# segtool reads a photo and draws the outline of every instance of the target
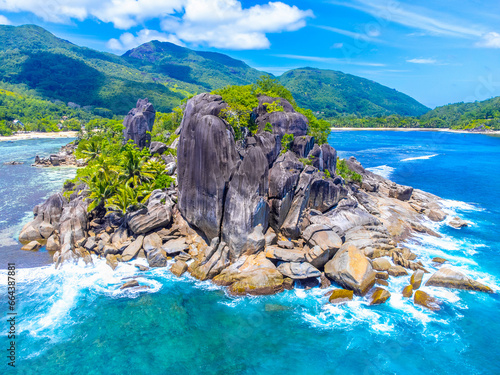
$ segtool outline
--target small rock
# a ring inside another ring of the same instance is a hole
[[[388,274],[391,276],[398,277],[408,275],[407,271],[401,266],[393,266],[388,269]]]
[[[324,272],[322,272],[320,276],[320,289],[325,289],[330,287],[331,285],[331,281],[326,276]]]
[[[433,209],[435,210],[428,210],[430,211],[426,212],[426,216],[432,221],[436,222],[440,222],[444,220],[445,219],[447,215],[443,211],[438,209]]]
[[[414,295],[414,303],[425,307],[433,311],[439,311],[441,302],[433,297],[432,297],[426,293],[420,290],[417,290]]]
[[[469,223],[463,220],[458,217],[454,217],[449,223],[449,225],[457,229],[459,229],[463,227],[468,227]]]
[[[431,260],[436,263],[443,264],[447,262],[448,261],[444,258],[439,257],[435,257]]]
[[[390,292],[383,288],[379,287],[375,288],[374,292],[371,297],[371,300],[370,305],[376,305],[385,303],[390,297],[391,296]]]
[[[387,280],[389,279],[389,274],[386,272],[377,272],[375,276],[377,280],[378,279]]]
[[[162,246],[162,240],[160,236],[156,233],[152,233],[144,237],[143,246],[143,248],[146,252],[147,253],[151,251],[156,249],[160,249]]]
[[[114,271],[118,265],[118,261],[116,255],[112,254],[108,254],[106,257],[106,264],[108,264]]]
[[[411,298],[413,294],[413,289],[412,285],[409,285],[405,287],[402,292],[403,297],[407,298]]]
[[[135,280],[131,280],[123,284],[120,288],[121,289],[131,288],[134,287],[139,286],[139,282],[138,281],[134,279]]]
[[[165,243],[162,247],[163,250],[169,255],[171,255],[186,251],[189,247],[186,243],[184,238],[179,238],[177,239],[171,240]]]
[[[385,258],[378,258],[374,260],[373,259],[372,265],[373,269],[377,271],[387,271],[392,266],[389,260]]]
[[[35,241],[32,241],[22,247],[21,250],[30,251],[35,251],[39,250],[41,246],[39,242]]]
[[[288,277],[287,277],[283,279],[283,286],[285,290],[292,290],[294,286],[294,280]]]
[[[380,279],[376,279],[375,282],[376,284],[385,286],[389,286],[389,285],[388,281]]]
[[[140,235],[142,236],[138,236],[136,240],[135,240],[123,251],[122,256],[124,261],[128,261],[132,259],[137,256],[139,252],[142,248],[144,237],[144,236]]]
[[[415,290],[419,289],[421,285],[424,274],[424,271],[422,270],[416,270],[412,275],[410,279],[410,284],[412,285],[412,289]]]
[[[353,299],[354,291],[350,290],[342,289],[336,289],[332,291],[329,298],[329,302],[333,304],[337,304],[347,302],[352,300]]]
[[[138,268],[139,268],[140,271],[148,271],[149,269],[149,267],[141,265],[142,264],[137,264],[137,263],[133,265]]]
[[[182,276],[182,274],[186,272],[188,268],[188,266],[184,261],[178,260],[172,266],[170,270],[172,273],[178,277]]]

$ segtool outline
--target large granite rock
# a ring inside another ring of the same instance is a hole
[[[314,137],[310,136],[299,136],[294,138],[294,141],[291,150],[300,158],[306,158],[312,150],[314,146],[315,142],[315,141]]]
[[[305,279],[313,277],[318,277],[322,274],[320,271],[308,262],[282,262],[277,268],[279,272],[285,276],[295,280],[298,279]]]
[[[308,203],[308,207],[314,209],[325,212],[337,205],[340,201],[348,196],[348,191],[342,183],[340,178],[325,178],[325,175],[321,173],[316,173],[311,185],[310,194]]]
[[[129,111],[123,122],[125,128],[123,132],[125,142],[132,140],[138,147],[143,148],[149,146],[151,139],[149,132],[152,130],[156,113],[152,104],[146,99],[139,99],[137,102],[136,107]]]
[[[178,204],[180,212],[187,221],[203,232],[208,239],[219,237],[225,198],[231,176],[235,170],[240,157],[236,149],[231,127],[216,115],[226,106],[221,97],[207,94],[203,94],[194,97],[188,101],[182,122],[177,153],[178,161],[178,179],[179,189]]]
[[[427,286],[432,286],[449,288],[471,290],[486,292],[494,292],[491,288],[472,279],[459,271],[444,267],[442,267],[435,273],[431,277],[425,284]]]
[[[230,266],[225,269],[217,276],[213,280],[217,285],[229,286],[229,292],[234,295],[243,295],[247,294],[254,295],[265,295],[278,293],[283,291],[283,277],[270,260],[266,259],[265,254],[261,252],[262,253],[244,256]]]
[[[337,157],[337,153],[335,149],[331,146],[327,144],[324,144],[320,146],[317,144],[315,144],[313,149],[310,154],[309,157],[313,159],[313,166],[317,168],[321,171],[328,170],[333,177],[336,169]]]
[[[354,291],[355,294],[360,295],[364,295],[372,287],[375,282],[375,274],[369,261],[354,245],[344,245],[336,254],[325,266],[325,274],[343,287]]]
[[[132,214],[128,219],[128,226],[134,234],[144,234],[156,229],[159,228],[165,227],[170,224],[172,217],[172,209],[174,204],[168,195],[164,192],[160,190],[154,190],[149,199],[147,207]]]
[[[59,230],[60,219],[67,201],[60,192],[48,198],[42,205],[37,205],[33,210],[35,218],[23,227],[19,236],[19,240],[22,244],[26,244],[32,241],[43,241],[48,239],[52,234],[54,230]]]
[[[280,156],[269,171],[269,190],[268,194],[271,207],[270,220],[270,224],[275,230],[279,230],[289,212],[295,193],[295,189],[301,173],[304,167],[293,152],[287,151],[284,155]]]
[[[311,253],[319,254],[320,252],[314,249],[317,245],[321,250],[321,256],[319,256],[311,263],[316,267],[320,268],[335,255],[342,245],[342,239],[327,226],[319,224],[312,224],[305,229],[302,233],[302,237],[311,248]],[[323,253],[327,253],[324,256]]]
[[[296,112],[288,101],[282,98],[276,98],[265,96],[259,96],[259,106],[253,111],[253,116],[258,127],[259,132],[263,131],[267,123],[271,124],[273,128],[273,133],[281,137],[285,134],[292,134],[297,137],[307,135],[308,121],[306,117],[300,113]],[[277,100],[284,110],[268,113],[268,104],[276,102]]]
[[[222,228],[222,238],[228,245],[230,249],[230,256],[232,260],[239,258],[243,253],[250,254],[257,252],[263,249],[265,245],[265,239],[264,234],[267,230],[269,221],[269,207],[267,202],[268,182],[268,164],[267,159],[259,146],[251,146],[247,151],[243,160],[240,164],[229,185],[225,201]]]

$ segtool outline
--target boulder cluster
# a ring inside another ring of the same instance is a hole
[[[74,152],[78,145],[76,142],[61,147],[60,151],[56,154],[52,154],[49,156],[44,158],[37,155],[34,162],[33,166],[40,167],[48,167],[71,166],[82,167],[86,165],[85,161],[82,159],[76,159]]]
[[[122,261],[145,258],[151,267],[169,267],[177,277],[188,271],[195,278],[226,286],[232,295],[258,295],[278,293],[296,286],[328,288],[330,303],[349,301],[354,295],[367,296],[372,304],[385,303],[391,296],[386,288],[392,278],[409,276],[409,284],[401,293],[410,298],[417,289],[414,302],[435,309],[439,303],[418,289],[427,270],[414,253],[401,244],[417,232],[437,236],[424,222],[445,220],[446,215],[441,209],[438,197],[410,187],[399,185],[366,170],[353,157],[347,160],[348,168],[362,176],[362,183],[347,181],[336,173],[337,151],[328,144],[318,145],[308,133],[308,120],[283,99],[261,96],[252,116],[258,129],[255,135],[247,132],[243,139],[236,139],[234,131],[220,112],[228,106],[219,95],[201,94],[188,100],[178,134],[177,160],[170,156],[169,165],[178,182],[171,190],[155,190],[144,208],[128,216],[124,223],[110,215],[93,218],[87,213],[85,195],[74,193],[68,201],[59,193],[35,209],[35,219],[23,229],[20,239],[24,244],[46,243],[48,250],[56,251],[56,264],[81,256],[91,263],[91,253],[104,257],[113,269]],[[149,102],[140,100],[125,120],[125,139],[131,138],[141,147],[149,143],[147,133],[156,113]],[[485,291],[491,289],[450,268],[442,268],[428,280],[427,285]],[[154,142],[149,146],[153,154],[162,154],[167,148],[162,143]],[[285,134],[294,134],[293,142],[283,149],[281,141]],[[268,112],[268,105],[279,99],[283,110]],[[456,228],[467,225],[457,218],[452,221]]]

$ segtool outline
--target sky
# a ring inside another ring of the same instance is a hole
[[[206,0],[0,0],[0,24],[18,25],[35,24],[45,28],[57,36],[79,45],[119,54],[151,40],[167,41],[198,50],[216,51],[244,61],[252,67],[277,75],[294,68],[307,67],[336,70],[370,79],[407,94],[431,108],[451,103],[483,100],[500,95],[500,0],[435,0],[407,1],[385,0],[286,0],[280,1]]]

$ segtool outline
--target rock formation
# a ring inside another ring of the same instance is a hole
[[[123,134],[125,143],[126,141],[131,140],[140,148],[148,147],[152,137],[148,133],[152,130],[156,113],[154,107],[147,99],[139,99],[137,102],[136,107],[129,111],[123,122],[124,126]]]

